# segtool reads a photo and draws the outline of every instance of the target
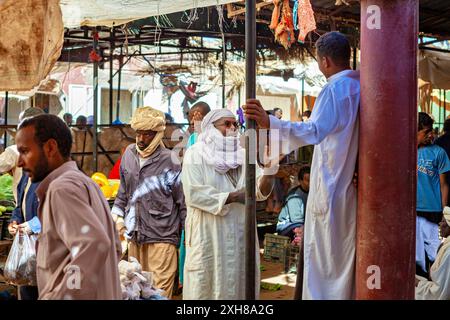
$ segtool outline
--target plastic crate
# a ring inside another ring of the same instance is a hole
[[[263,256],[264,260],[272,262],[284,263],[286,258],[287,249],[290,243],[290,238],[288,237],[271,234],[267,233],[264,240],[264,254]]]
[[[284,269],[287,274],[290,271],[295,270],[295,274],[296,273],[297,267],[300,251],[300,246],[298,245],[289,244],[286,249],[286,253],[284,263]]]

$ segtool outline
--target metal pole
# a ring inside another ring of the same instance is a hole
[[[444,88],[444,123],[446,119],[446,91]]]
[[[116,112],[116,119],[119,119],[120,111],[120,99],[121,81],[121,76],[123,64],[122,48],[121,46],[120,51],[119,65],[118,78],[118,89],[117,93]]]
[[[302,115],[300,116],[303,116],[304,108],[304,82],[305,76],[303,76],[302,79],[302,101],[301,101]]]
[[[442,113],[442,104],[441,99],[442,95],[442,91],[443,90],[439,89],[439,96],[438,100],[439,104],[438,110],[439,114],[438,119],[438,128],[440,128],[442,121],[441,117]],[[434,128],[433,129],[434,131]]]
[[[419,0],[361,0],[361,98],[359,143],[358,204],[356,247],[356,298],[361,300],[372,299],[395,300],[414,299],[415,283],[416,205],[417,143],[417,46]],[[380,27],[374,27],[373,14],[369,7],[378,7],[381,13]],[[397,143],[385,143],[393,138],[391,132],[395,132]],[[398,219],[398,212],[402,212],[402,218]],[[400,82],[402,90],[397,90]]]
[[[7,90],[5,93],[5,99],[4,118],[5,116],[4,123],[6,125],[8,125],[8,111],[9,97],[9,93]],[[6,150],[7,144],[7,131],[5,128],[4,139],[4,147]]]
[[[222,108],[225,108],[226,106],[226,99],[225,94],[226,96],[225,83],[225,72],[226,54],[226,43],[224,35],[222,33]]]
[[[94,88],[93,93],[93,104],[94,108],[93,113],[94,118],[93,125],[93,152],[94,172],[98,172],[97,145],[97,138],[98,104],[98,62],[94,60],[93,69],[93,84]],[[93,44],[94,50],[97,51],[98,49],[98,29],[96,26],[94,29]],[[87,129],[90,130],[90,128]]]
[[[110,33],[111,40],[110,43],[110,66],[109,73],[109,124],[111,125],[113,121],[113,61],[114,45],[115,47],[114,41],[114,37],[115,33],[114,32],[114,28],[113,28]]]
[[[255,294],[256,276],[255,272],[256,266],[255,253],[256,242],[255,235],[256,225],[255,176],[256,136],[255,132],[256,126],[254,120],[246,119],[247,124],[246,129],[245,145],[246,151],[246,191],[245,214],[246,240],[246,248],[245,252],[246,264],[246,277],[245,296],[247,300],[255,300]],[[246,77],[246,99],[256,98],[256,19],[255,0],[246,0],[245,25]]]

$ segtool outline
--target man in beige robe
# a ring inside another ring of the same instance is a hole
[[[39,293],[39,299],[67,299],[100,300],[121,299],[121,292],[118,268],[118,257],[121,251],[114,223],[110,214],[108,205],[98,186],[78,169],[75,162],[70,160],[70,152],[72,141],[70,130],[64,122],[56,116],[45,114],[24,120],[20,125],[16,138],[19,155],[18,165],[28,174],[33,182],[41,181],[36,193],[40,202],[38,214],[42,227],[37,246],[37,282]]]

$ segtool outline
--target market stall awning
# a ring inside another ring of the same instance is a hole
[[[64,27],[71,28],[82,26],[107,26],[120,25],[135,20],[152,16],[158,16],[191,9],[236,2],[236,0],[176,0],[166,1],[156,0],[152,1],[132,0],[122,1],[124,0],[61,0],[60,5],[63,15]]]
[[[432,84],[433,88],[438,89],[443,89],[447,90],[450,89],[450,53],[439,52],[428,50],[421,50],[419,58],[419,77],[424,80]]]

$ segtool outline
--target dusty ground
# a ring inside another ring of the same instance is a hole
[[[260,288],[260,300],[292,300],[294,296],[294,293],[296,277],[295,274],[285,274],[283,270],[284,268],[283,263],[276,263],[265,261],[261,254],[261,264],[262,268],[261,275],[261,282],[267,284],[273,288],[276,284],[280,284],[282,286],[277,290],[271,290]],[[173,296],[173,300],[182,300],[182,294]]]

